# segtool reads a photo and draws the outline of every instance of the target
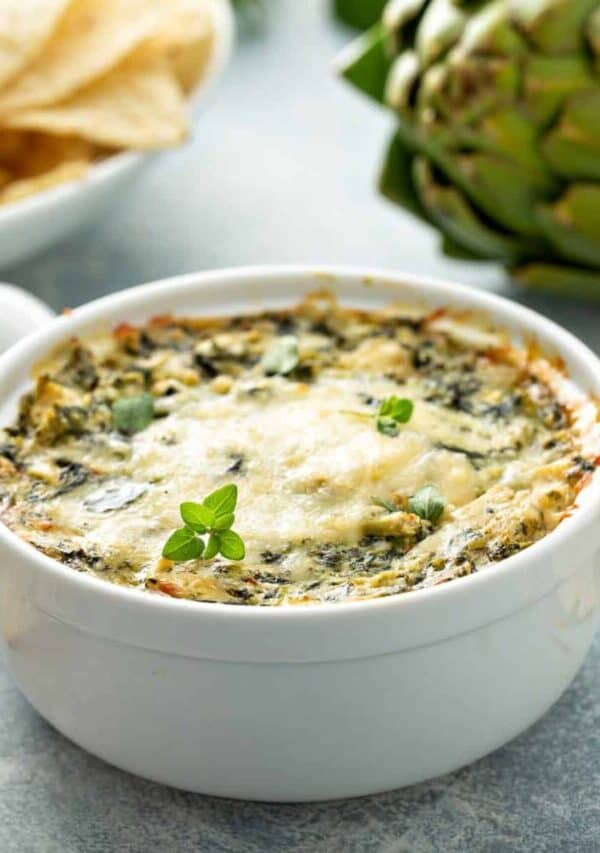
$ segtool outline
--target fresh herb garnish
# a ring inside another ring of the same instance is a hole
[[[380,498],[376,496],[371,496],[371,502],[375,505],[385,509],[390,513],[394,513],[398,511],[398,507],[392,501]]]
[[[227,529],[217,534],[218,538],[220,553],[227,559],[235,561],[242,560],[245,555],[245,546],[238,534],[231,530]]]
[[[171,534],[164,546],[161,556],[176,562],[183,562],[201,557],[209,561],[220,553],[228,560],[241,561],[245,555],[245,546],[240,536],[231,529],[235,519],[234,512],[237,501],[237,486],[229,483],[209,495],[201,503],[185,502],[180,505],[180,514],[185,526]],[[199,537],[208,533],[208,541]]]
[[[175,531],[169,538],[163,549],[163,556],[176,562],[181,562],[199,558],[205,550],[205,546],[204,541],[197,536],[194,530],[186,526]]]
[[[414,406],[411,400],[395,396],[391,396],[381,401],[377,414],[377,418],[376,423],[378,431],[389,436],[396,436],[398,433],[398,423],[408,423],[412,415]]]
[[[114,427],[123,434],[131,435],[146,428],[154,418],[154,401],[151,394],[145,392],[138,395],[118,398],[112,405],[112,418]]]
[[[284,335],[274,339],[274,340],[264,354],[261,360],[261,366],[265,374],[270,375],[278,374],[285,375],[289,373],[295,368],[298,363],[299,357],[298,340],[296,336],[292,335]]]
[[[435,523],[441,516],[444,510],[446,503],[444,499],[435,485],[429,484],[420,489],[409,499],[408,506],[410,511],[424,519]]]

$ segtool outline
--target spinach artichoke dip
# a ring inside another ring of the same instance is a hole
[[[573,387],[562,367],[532,345],[519,348],[483,317],[395,305],[376,311],[342,308],[329,293],[316,293],[292,310],[213,319],[160,316],[138,326],[128,324],[67,343],[36,369],[35,387],[21,399],[18,418],[0,437],[0,491],[4,524],[43,553],[75,569],[121,585],[197,601],[253,605],[308,604],[374,598],[434,586],[481,570],[526,548],[553,530],[572,510],[579,490],[589,481],[597,460],[595,403]]]

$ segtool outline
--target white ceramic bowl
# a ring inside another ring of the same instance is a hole
[[[441,586],[377,600],[290,608],[253,608],[170,599],[119,587],[77,572],[41,554],[0,525],[1,570],[0,615],[7,662],[21,689],[43,716],[76,743],[117,766],[164,783],[209,794],[265,800],[315,800],[360,795],[418,782],[475,760],[509,740],[539,718],[573,679],[591,642],[599,612],[600,482],[597,476],[581,494],[579,507],[553,533],[523,552],[473,575]],[[600,362],[579,340],[541,316],[495,296],[456,285],[371,270],[270,267],[195,274],[135,288],[97,301],[51,322],[0,357],[0,420],[12,419],[17,399],[29,382],[32,365],[60,341],[105,324],[140,321],[158,313],[224,313],[294,304],[307,292],[326,285],[347,304],[376,307],[398,298],[485,311],[517,337],[531,334],[563,358],[575,383],[600,395]]]
[[[141,152],[131,151],[115,155],[90,168],[83,178],[63,183],[14,203],[0,206],[0,267],[5,268],[29,257],[63,239],[73,232],[89,224],[106,210],[117,193],[122,194],[130,184],[161,152]],[[212,0],[215,34],[213,53],[206,73],[191,96],[190,107],[193,114],[204,104],[206,96],[216,81],[223,73],[231,52],[234,26],[230,0]]]

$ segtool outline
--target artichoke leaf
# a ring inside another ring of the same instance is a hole
[[[476,213],[461,193],[451,185],[445,185],[436,180],[430,164],[424,157],[416,156],[412,166],[413,181],[422,205],[431,221],[457,245],[475,254],[480,258],[500,260],[508,264],[516,264],[528,256],[535,256],[536,244],[532,243],[528,246],[524,240],[505,234],[488,226]]]
[[[534,290],[578,299],[600,301],[600,271],[587,270],[577,267],[562,266],[557,264],[545,263],[531,263],[511,271],[512,275],[516,281]]]
[[[428,68],[422,76],[420,85],[417,92],[416,115],[420,127],[428,129],[440,117],[447,118],[450,107],[448,95],[448,85],[449,69],[447,63],[437,63]],[[454,117],[458,121],[458,114]]]
[[[386,4],[386,0],[334,0],[334,12],[337,18],[348,25],[359,30],[366,30],[378,22]]]
[[[540,181],[537,176],[529,174],[518,165],[499,155],[485,153],[457,154],[450,152],[441,152],[431,148],[431,158],[472,203],[482,211],[486,216],[506,230],[528,236],[540,235],[540,227],[536,213],[536,205],[539,200]]]
[[[538,51],[548,54],[560,54],[575,53],[583,47],[585,28],[589,17],[597,8],[597,0],[510,0],[510,9],[515,20],[525,33],[527,38]]]
[[[399,116],[398,133],[410,149],[423,154],[457,187],[470,203],[503,229],[528,237],[540,235],[540,228],[535,205],[555,195],[560,186],[550,173],[542,168],[529,168],[500,153],[493,151],[466,150],[456,140],[462,141],[465,146],[476,141],[471,130],[466,129],[462,135],[437,124],[426,128],[420,127],[416,133],[413,125]]]
[[[584,56],[549,57],[538,55],[531,55],[527,59],[523,77],[523,102],[534,120],[540,125],[549,124],[555,117],[565,99],[574,92],[596,86],[597,82],[588,59]]]
[[[469,130],[468,137],[472,148],[502,155],[519,165],[531,175],[535,177],[540,187],[550,190],[554,187],[555,183],[550,172],[539,155],[538,144],[538,128],[531,119],[511,106],[504,106],[486,115],[479,124]]]
[[[515,27],[510,15],[506,0],[492,0],[477,11],[468,19],[457,49],[463,55],[502,56],[500,57],[523,56],[527,51],[527,42]]]
[[[384,103],[386,82],[392,61],[386,46],[387,37],[384,29],[381,24],[377,24],[359,37],[341,52],[336,59],[336,68],[340,74],[362,92],[380,103]]]
[[[600,5],[593,14],[589,18],[586,29],[587,40],[596,58],[596,70],[600,72]]]
[[[467,125],[480,120],[485,114],[499,105],[510,104],[516,96],[520,82],[520,71],[517,63],[512,59],[495,58],[491,60],[478,57],[463,57],[453,51],[446,61],[433,65],[423,74],[417,98],[417,113],[422,124],[428,124],[433,116],[441,116],[449,126]]]
[[[515,238],[504,237],[483,224],[458,191],[448,187],[433,188],[433,181],[426,189],[423,172],[419,175],[419,170],[432,170],[422,157],[415,157],[411,148],[397,133],[390,142],[379,178],[379,188],[381,193],[392,202],[400,205],[424,222],[438,227],[445,236],[447,247],[454,247],[451,252],[455,257],[459,252],[461,257],[468,255],[475,256],[479,259],[500,259],[512,263],[517,263],[528,255],[526,247]],[[415,186],[417,181],[421,183],[420,187]]]
[[[437,61],[446,54],[451,47],[457,43],[464,29],[467,19],[466,13],[451,0],[432,0],[426,7],[418,26],[415,40],[416,50],[423,67],[427,67]]]
[[[562,196],[556,201],[550,204],[540,206],[539,218],[545,236],[563,258],[598,268],[598,274],[600,274],[600,185],[581,183],[570,185]]]
[[[567,179],[600,179],[600,87],[572,95],[567,101],[561,114],[559,123],[551,129],[541,143],[541,149],[545,159],[554,173]]]
[[[384,7],[382,19],[384,25],[389,32],[395,32],[403,28],[420,14],[430,0],[388,0]]]
[[[459,260],[482,261],[486,261],[486,258],[460,245],[453,240],[446,234],[442,234],[442,237],[440,245],[443,254],[451,258]]]
[[[392,137],[385,156],[378,183],[380,192],[391,201],[406,208],[415,216],[428,223],[428,218],[413,184],[412,171],[413,154],[411,149],[397,133]]]
[[[382,17],[383,24],[390,37],[390,41],[392,45],[394,52],[399,52],[405,47],[405,32],[407,27],[413,23],[415,19],[419,16],[429,0],[391,0],[385,6]]]
[[[413,89],[418,79],[420,71],[419,61],[416,52],[407,50],[400,54],[393,62],[385,86],[385,98],[386,104],[396,111],[406,113],[411,110],[411,102],[413,94]]]

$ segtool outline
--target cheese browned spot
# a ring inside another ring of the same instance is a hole
[[[533,348],[520,350],[482,318],[396,306],[375,312],[342,308],[327,294],[316,294],[293,310],[217,319],[158,318],[138,327],[123,324],[112,333],[70,342],[39,367],[35,387],[22,398],[18,422],[5,430],[0,449],[0,481],[4,523],[41,551],[75,568],[119,584],[195,600],[264,605],[331,602],[384,596],[438,584],[482,569],[523,549],[553,530],[572,506],[598,455],[596,406]],[[179,504],[198,500],[229,481],[239,489],[235,528],[246,543],[246,560],[235,564],[220,557],[175,564],[161,558],[162,547],[171,531],[180,525]],[[124,436],[113,428],[113,401],[146,392],[154,398],[154,418],[145,430]],[[298,362],[284,374],[266,375],[262,358],[278,336],[297,338]],[[394,396],[412,401],[413,415],[391,435],[376,429],[380,401]],[[431,483],[444,500],[444,514],[433,520],[411,511],[411,497]]]

